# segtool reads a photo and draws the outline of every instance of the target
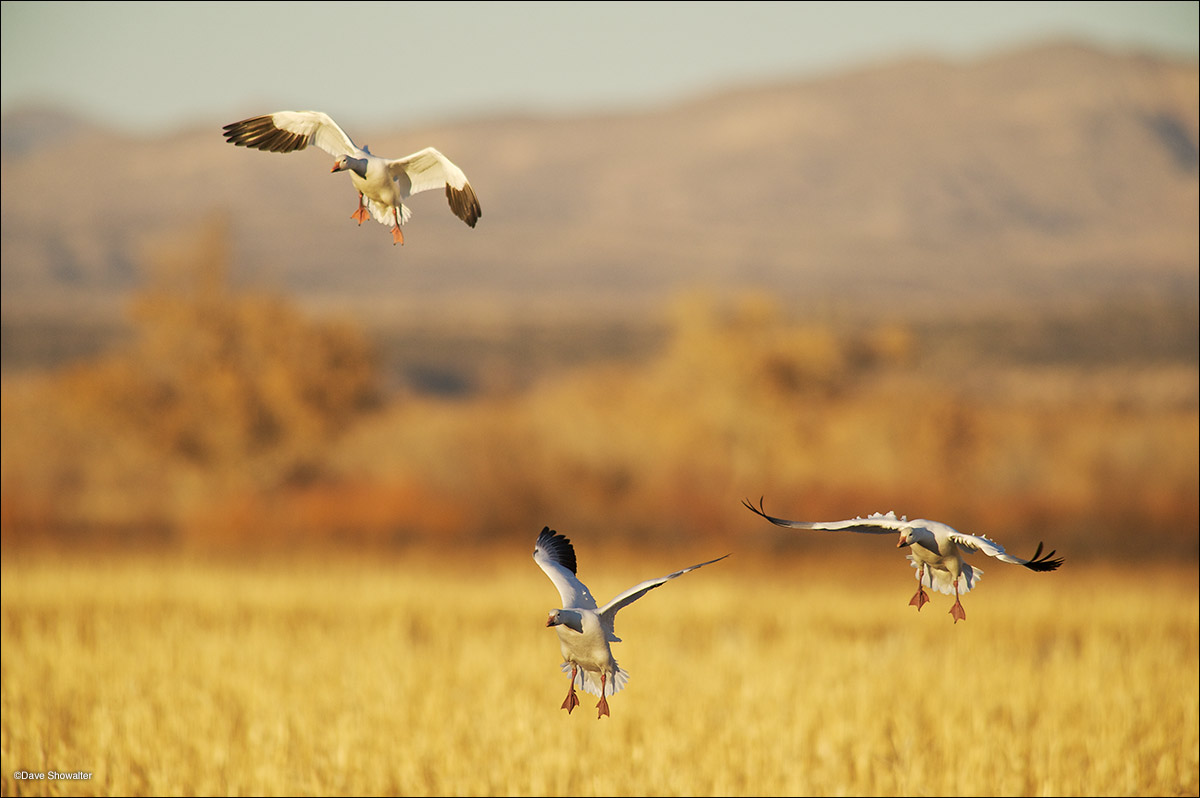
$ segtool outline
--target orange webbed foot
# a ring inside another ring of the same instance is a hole
[[[951,608],[950,613],[954,619],[955,624],[960,620],[965,620],[966,616],[965,611],[960,603],[957,599],[955,603]]]
[[[917,592],[912,598],[909,603],[910,606],[916,606],[919,612],[924,605],[930,601],[928,594],[920,587]]]
[[[570,715],[574,708],[580,704],[575,689],[575,680],[578,673],[578,666],[573,664],[571,672],[571,680],[569,684],[568,692],[567,696],[560,708],[566,709]]]
[[[369,215],[365,207],[364,208],[361,204],[352,215],[351,218],[357,221],[358,225],[361,226],[363,222],[368,220]]]
[[[397,225],[392,228],[392,233],[393,241],[394,245],[399,244],[403,245],[404,239],[400,227]]]
[[[601,678],[600,699],[597,705],[598,711],[597,719],[609,715],[609,707],[606,698],[606,693],[607,673],[601,673]]]

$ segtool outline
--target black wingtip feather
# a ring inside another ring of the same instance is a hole
[[[743,499],[742,503],[746,508],[759,515],[766,517],[765,511],[755,507],[748,499]],[[760,496],[760,508],[763,500]]]
[[[1064,563],[1064,558],[1053,558],[1057,550],[1052,550],[1043,556],[1042,553],[1044,546],[1043,542],[1039,542],[1034,555],[1025,563],[1025,567],[1031,570],[1039,572],[1047,572],[1056,570]]]
[[[223,126],[224,136],[229,143],[239,146],[267,151],[285,153],[306,149],[310,137],[304,135],[293,133],[277,128],[270,116],[261,116],[243,120]]]
[[[577,574],[577,564],[575,552],[569,539],[562,535],[555,532],[548,527],[544,527],[537,540],[537,546],[545,552],[551,560],[570,570],[572,574]]]
[[[447,183],[446,188],[446,195],[453,213],[471,227],[474,228],[478,220],[482,215],[480,203],[471,186],[467,183],[461,190],[455,189]]]
[[[760,497],[759,507],[756,507],[746,499],[743,499],[742,504],[748,509],[767,520],[771,523],[777,526],[782,526],[786,527],[787,523],[780,519],[768,515],[763,508],[763,498]]]

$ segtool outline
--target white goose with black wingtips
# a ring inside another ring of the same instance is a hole
[[[1063,558],[1054,558],[1055,551],[1042,555],[1043,545],[1040,541],[1034,556],[1027,560],[1008,554],[1002,546],[986,537],[962,533],[944,523],[922,519],[909,520],[892,512],[833,522],[802,522],[773,517],[764,512],[761,499],[758,507],[743,499],[743,506],[777,526],[818,531],[845,531],[873,534],[899,534],[898,547],[910,547],[908,558],[917,570],[918,590],[909,603],[919,610],[930,600],[924,589],[927,575],[930,588],[955,597],[955,602],[950,611],[955,623],[966,618],[960,599],[961,594],[970,591],[983,574],[982,569],[967,562],[963,553],[979,551],[1003,562],[1021,565],[1036,572],[1056,571],[1063,562]]]
[[[375,156],[365,147],[359,148],[335,121],[325,113],[314,111],[281,111],[224,125],[224,136],[229,143],[259,150],[284,153],[303,150],[311,143],[336,158],[331,172],[348,171],[359,194],[359,204],[352,216],[360,226],[370,216],[391,229],[394,245],[404,243],[401,227],[413,213],[402,201],[415,194],[444,187],[451,211],[473,229],[482,214],[478,198],[461,169],[436,149],[429,147],[399,159],[388,159]]]
[[[550,611],[546,625],[556,627],[563,659],[562,670],[571,674],[570,689],[561,707],[570,713],[579,703],[575,690],[576,686],[600,697],[598,705],[598,718],[610,714],[607,697],[622,689],[628,678],[628,673],[618,665],[611,652],[610,643],[621,641],[614,633],[615,614],[653,589],[689,572],[724,559],[729,555],[688,567],[665,576],[645,581],[626,590],[602,607],[598,607],[588,588],[577,577],[577,564],[574,549],[569,539],[545,527],[539,535],[533,557],[558,590],[562,601],[562,608]]]

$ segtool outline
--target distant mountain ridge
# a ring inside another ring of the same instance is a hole
[[[231,147],[220,136],[221,124],[276,108],[256,108],[166,137],[135,140],[47,109],[7,115],[3,121],[2,306],[5,316],[116,306],[141,280],[146,252],[171,237],[185,247],[190,229],[215,213],[229,220],[234,271],[241,279],[282,289],[308,302],[347,308],[371,318],[508,306],[516,312],[609,313],[649,306],[676,292],[700,286],[722,291],[765,289],[798,304],[930,309],[1031,299],[1055,301],[1136,289],[1167,294],[1197,290],[1199,92],[1197,64],[1056,42],[967,63],[912,59],[816,79],[725,91],[652,111],[594,116],[485,118],[438,127],[385,132],[357,125],[352,109],[325,108],[360,142],[391,158],[434,145],[465,169],[484,207],[478,229],[469,230],[450,214],[439,191],[416,196],[404,246],[394,248],[384,227],[350,221],[357,197],[344,175],[329,175],[325,153],[268,154]]]

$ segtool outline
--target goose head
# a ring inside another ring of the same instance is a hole
[[[358,159],[343,155],[338,158],[334,163],[330,173],[351,170],[360,177],[365,179],[366,167],[366,159]]]
[[[557,609],[549,612],[546,627],[561,626],[565,626],[580,634],[583,634],[582,618],[580,613],[570,610]]]

